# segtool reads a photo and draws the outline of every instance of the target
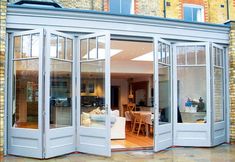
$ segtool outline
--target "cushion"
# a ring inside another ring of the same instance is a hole
[[[90,114],[90,116],[91,120],[103,122],[105,121],[105,115],[103,114],[98,114],[100,115],[94,114]],[[110,123],[115,123],[116,121],[116,117],[112,115],[110,121],[112,122]]]

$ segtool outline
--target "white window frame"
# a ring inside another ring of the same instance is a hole
[[[199,9],[201,10],[201,13],[200,20],[195,21],[198,22],[204,22],[205,21],[204,18],[204,7],[200,5],[190,4],[185,3],[183,6],[183,13],[184,15],[184,11],[185,7],[187,7]],[[195,22],[194,20],[193,22]]]

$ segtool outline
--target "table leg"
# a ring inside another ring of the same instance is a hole
[[[145,123],[145,126],[146,136],[149,136],[149,124]]]

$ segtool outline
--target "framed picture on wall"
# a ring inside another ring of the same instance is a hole
[[[87,89],[88,87],[88,93],[94,93],[94,82],[89,82]]]
[[[83,83],[81,85],[81,93],[85,93],[86,91],[86,85],[87,84]]]

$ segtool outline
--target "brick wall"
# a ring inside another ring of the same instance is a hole
[[[183,19],[183,5],[186,4],[192,4],[199,5],[204,7],[204,18],[205,22],[220,23],[224,23],[227,19],[227,11],[226,0],[165,0],[171,5],[167,6],[166,7],[166,17],[169,18]],[[163,17],[164,16],[163,11],[164,9],[163,0],[158,0],[157,15],[161,17]],[[233,10],[231,10],[231,14],[233,15],[233,19],[235,19],[235,9],[235,0],[232,1],[234,1]]]
[[[235,20],[235,0],[230,0],[229,3],[230,16],[230,20]]]
[[[230,137],[232,143],[235,143],[235,21],[233,22],[231,22],[230,40],[229,54],[230,58],[229,57],[230,61],[230,109],[231,107],[230,116],[230,123],[231,121],[230,131],[231,131],[230,135],[231,139]]]
[[[136,9],[135,13],[141,15],[146,15],[157,16],[157,7],[158,3],[157,0],[136,0],[136,3],[138,3],[138,9]]]
[[[226,0],[209,0],[208,3],[209,1],[208,14],[208,22],[215,23],[224,23],[227,19],[227,9]]]
[[[4,78],[5,54],[5,45],[6,27],[6,8],[7,0],[1,0],[0,3],[0,155],[2,155],[3,151],[3,145],[4,125],[4,80],[5,82]]]

